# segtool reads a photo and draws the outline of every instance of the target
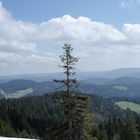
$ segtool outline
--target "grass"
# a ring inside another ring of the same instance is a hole
[[[126,86],[113,86],[113,88],[124,91],[127,91],[128,89],[128,87]]]
[[[119,101],[119,102],[114,103],[119,106],[121,108],[126,110],[128,108],[133,111],[138,112],[136,113],[140,113],[140,105],[132,102],[123,101]]]
[[[31,88],[27,88],[29,89],[22,90],[16,91],[18,92],[8,94],[4,94],[4,95],[6,99],[13,98],[19,98],[25,96],[25,95],[33,93],[33,89]]]

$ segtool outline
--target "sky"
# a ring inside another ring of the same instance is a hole
[[[62,47],[64,43],[70,43],[74,49],[73,55],[80,59],[77,65],[77,71],[100,71],[131,67],[140,67],[140,14],[140,0],[66,0],[4,0],[0,0],[0,75],[24,74],[31,73],[50,73],[61,71],[57,64],[60,64],[59,56],[63,52]]]

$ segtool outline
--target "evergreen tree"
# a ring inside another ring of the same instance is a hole
[[[66,88],[65,89],[65,98],[64,102],[65,110],[65,114],[67,118],[68,135],[68,140],[72,140],[72,130],[73,114],[75,110],[76,104],[75,96],[73,91],[74,89],[78,84],[77,80],[75,79],[77,78],[72,78],[72,75],[75,75],[75,68],[74,66],[77,61],[78,63],[78,59],[75,57],[73,57],[71,53],[73,49],[70,44],[64,44],[63,49],[64,51],[63,55],[60,56],[61,60],[63,64],[63,65],[59,66],[62,67],[64,70],[64,72],[66,76],[66,79],[62,80],[55,80],[55,82],[63,83]]]
[[[138,128],[136,127],[138,127],[136,122],[136,118],[135,114],[128,110],[126,118],[127,119],[126,124],[126,126],[125,126],[128,132],[127,131],[128,140],[139,140],[139,135]]]
[[[75,72],[75,65],[77,61],[78,63],[78,58],[74,57],[72,54],[73,49],[70,44],[64,44],[63,49],[64,50],[63,55],[60,56],[63,65],[59,66],[64,69],[64,73],[66,76],[66,78],[62,80],[55,80],[55,82],[63,84],[62,86],[64,87],[64,114],[66,118],[67,140],[84,140],[85,138],[85,128],[84,124],[86,116],[86,113],[85,113],[87,109],[89,101],[89,97],[76,94],[75,93],[75,89],[78,87],[79,83],[75,77],[74,78]]]

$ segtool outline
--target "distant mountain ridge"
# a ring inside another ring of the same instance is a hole
[[[77,72],[77,74],[76,75],[77,79],[81,80],[85,80],[94,78],[111,79],[115,79],[121,77],[129,77],[140,78],[140,68],[124,68],[120,69],[116,69],[111,71],[104,71],[88,72]],[[23,74],[4,76],[0,76],[0,83],[6,82],[16,79],[32,80],[34,81],[41,82],[46,81],[50,81],[55,78],[55,79],[59,79],[64,77],[64,74],[62,73],[44,73],[40,74]]]
[[[99,95],[107,98],[114,97],[128,97],[133,96],[135,97],[140,96],[140,68],[130,68],[128,69],[121,69],[115,70],[108,72],[80,72],[76,75],[77,79],[80,79],[80,87],[76,90],[85,93],[87,93]],[[12,98],[12,97],[16,98],[25,96],[29,96],[40,95],[51,92],[55,92],[55,91],[59,90],[60,85],[56,84],[53,80],[54,79],[63,79],[65,74],[61,73],[55,73],[53,74],[45,74],[21,75],[8,77],[2,77],[2,80],[0,76],[0,80],[2,83],[0,83],[0,97],[3,98]],[[5,82],[3,82],[4,80],[5,79]]]
[[[127,76],[123,77],[121,77],[111,80],[107,82],[104,83],[107,84],[112,84],[112,85],[116,84],[120,84],[127,85],[136,84],[140,83],[140,78],[131,77]]]
[[[90,94],[95,94],[106,98],[115,97],[129,97],[133,96],[135,97],[140,96],[140,82],[133,83],[135,82],[133,81],[126,81],[127,83],[126,82],[125,84],[125,79],[129,79],[125,77],[123,78],[119,78],[112,81],[114,82],[103,84],[97,85],[81,81],[79,88],[78,87],[77,92],[80,92]],[[25,96],[29,96],[42,95],[46,93],[54,92],[63,89],[59,88],[61,85],[54,83],[56,82],[51,81],[41,82],[37,82],[30,80],[25,80],[19,79],[21,80],[15,80],[0,84],[0,97],[3,98],[8,98],[12,97],[16,98]],[[136,80],[139,81],[139,79]],[[123,80],[123,84],[122,82]]]
[[[54,82],[49,81],[48,83],[48,81],[44,82],[38,82],[30,80],[16,79],[18,80],[13,80],[5,83],[1,83],[0,86],[0,97],[3,98],[6,96],[10,97],[10,94],[12,98],[13,96],[14,95],[19,92],[19,94],[21,93],[22,95],[29,96],[42,95],[49,92],[56,91],[54,90],[58,87],[57,86]],[[24,95],[22,91],[29,91],[26,95],[26,92]]]

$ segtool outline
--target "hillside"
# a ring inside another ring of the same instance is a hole
[[[1,83],[0,86],[0,98],[17,98],[27,96],[43,95],[43,94],[51,92],[56,92],[54,91],[60,90],[61,85],[54,83],[56,82],[51,81],[41,82],[37,82],[30,80],[16,79],[18,80],[13,80],[5,83]],[[125,78],[121,78],[114,80],[112,83],[108,84],[102,84],[98,85],[87,83],[89,82],[83,82],[81,81],[79,88],[78,87],[77,92],[81,92],[91,94],[95,94],[106,98],[115,97],[133,97],[135,98],[139,96],[140,90],[140,83],[135,82],[135,85],[133,81],[127,81],[123,79]]]
[[[111,80],[107,82],[108,81],[104,82],[104,84],[113,85],[127,85],[138,84],[139,83],[140,85],[140,78],[131,77],[127,76],[123,77],[121,77]]]
[[[106,78],[100,78],[96,77],[98,78],[91,78],[81,81],[89,84],[100,85],[110,82],[112,79]]]
[[[56,91],[62,85],[59,85],[54,82],[49,81],[45,82],[38,82],[27,80],[14,80],[12,81],[8,81],[10,82],[0,84],[0,94],[1,98],[6,98],[19,97],[28,96],[43,95],[43,94]],[[99,95],[105,97],[119,97],[128,96],[132,93],[130,92],[129,91],[129,86],[128,88],[127,86],[128,90],[125,91],[119,88],[116,87],[118,86],[108,85],[95,85],[83,82],[81,82],[79,88],[76,90],[80,92]],[[138,88],[136,94],[140,91],[139,90]],[[135,89],[134,90],[135,92]]]
[[[91,94],[95,94],[106,98],[115,97],[132,97],[136,98],[139,97],[140,89],[140,79],[138,75],[140,71],[140,69],[138,68],[131,68],[127,69],[119,69],[107,72],[80,72],[76,75],[79,80],[80,78],[80,85],[77,91],[77,92],[81,92]],[[0,77],[0,82],[1,80],[0,87],[0,98],[18,98],[26,96],[30,96],[41,95],[46,94],[44,93],[54,92],[60,89],[61,90],[59,87],[61,86],[52,81],[54,80],[52,79],[62,79],[64,74],[60,73],[54,73],[50,74],[32,74],[24,75],[4,76]],[[1,82],[6,80],[10,80],[10,81],[6,82]],[[13,81],[9,79],[14,79]]]
[[[33,138],[38,137],[36,136],[42,137],[46,134],[46,130],[45,128],[56,126],[61,124],[63,120],[63,114],[62,110],[61,105],[58,101],[59,101],[63,98],[62,97],[60,93],[54,94],[52,93],[47,95],[41,96],[28,97],[19,99],[15,99],[3,100],[0,101],[0,115],[1,113],[0,120],[0,134],[2,134],[8,136],[16,136]],[[94,121],[97,123],[106,121],[110,116],[118,117],[118,118],[123,116],[124,111],[122,110],[114,104],[103,98],[98,96],[92,95],[91,98],[91,109],[94,115]],[[1,133],[1,125],[6,122],[5,128]],[[10,130],[9,133],[3,133],[8,130],[6,129]]]
[[[121,108],[127,110],[125,109],[129,109],[138,113],[140,113],[140,105],[132,102],[124,101],[118,101],[120,102],[116,102],[116,106],[117,105]]]
[[[30,80],[16,79],[18,80],[13,80],[5,83],[1,83],[0,86],[0,96],[1,100],[3,98],[17,98],[25,96],[41,95],[46,93],[51,92],[56,90],[57,86],[54,82],[41,82],[43,83],[37,82]]]
[[[61,130],[59,127],[64,124],[64,120],[63,107],[61,103],[62,101],[62,97],[61,93],[57,92],[58,93],[52,93],[41,96],[25,97],[26,98],[15,99],[1,100],[0,103],[0,134],[3,136],[13,137],[32,138],[41,138],[48,137],[45,140],[52,140],[53,136],[52,135],[51,130],[53,130],[53,132],[57,132],[57,127],[61,133],[63,131],[62,127]],[[134,119],[140,117],[135,114],[135,113],[128,110],[127,111],[123,110],[116,105],[111,101],[95,95],[88,95],[91,99],[90,114],[92,114],[92,121],[91,132],[94,136],[98,137],[99,140],[102,140],[105,136],[110,137],[112,137],[117,134],[118,136],[118,125],[120,126],[119,133],[120,136],[125,138],[126,139],[129,133],[125,132],[123,132],[124,129],[128,131],[131,128],[130,121],[129,126],[126,126],[126,121],[128,124],[128,121],[132,120],[131,117]],[[106,131],[111,129],[115,130],[114,131],[113,135],[108,131]],[[48,139],[48,138],[49,135],[52,138]],[[128,116],[130,119],[126,120]],[[130,135],[132,135],[131,132]],[[77,93],[80,94],[82,93]]]

